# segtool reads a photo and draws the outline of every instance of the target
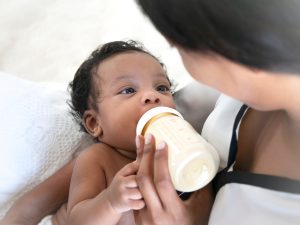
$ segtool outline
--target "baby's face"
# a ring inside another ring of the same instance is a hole
[[[171,92],[171,87],[164,70],[158,61],[148,54],[133,51],[119,54],[111,57],[102,62],[97,69],[97,75],[99,79],[94,79],[101,90],[98,102],[98,119],[100,122],[103,133],[100,138],[101,141],[110,145],[118,149],[129,151],[135,151],[135,146],[136,126],[140,117],[149,109],[159,106],[165,106],[175,108],[175,106]]]

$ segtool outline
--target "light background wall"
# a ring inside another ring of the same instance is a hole
[[[142,13],[136,4],[134,0],[18,0],[0,0],[0,70],[5,71],[29,80],[40,81],[52,81],[66,83],[71,80],[76,70],[83,60],[87,57],[89,53],[99,45],[109,41],[133,39],[143,42],[145,47],[161,59],[166,65],[170,75],[181,87],[190,82],[191,79],[183,67],[180,59],[176,50],[171,48],[163,37],[159,34],[148,20]]]

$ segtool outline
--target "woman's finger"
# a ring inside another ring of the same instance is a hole
[[[139,164],[140,162],[142,157],[144,145],[144,139],[142,135],[137,135],[136,138],[135,143],[136,141],[136,150],[137,156],[136,160]]]
[[[169,170],[168,165],[168,153],[167,144],[164,142],[160,142],[155,153],[154,162],[154,180],[157,192],[164,208],[166,209],[170,209],[177,206],[176,202],[177,203],[181,202],[180,198],[178,196],[171,179]],[[175,205],[174,201],[176,201]]]
[[[137,175],[137,179],[138,185],[144,199],[146,205],[148,209],[149,210],[153,212],[156,210],[160,210],[162,207],[160,200],[155,188],[153,180],[153,163],[155,151],[155,141],[153,135],[149,134],[146,134],[144,142],[144,147],[142,147],[143,151],[139,164],[139,169]]]

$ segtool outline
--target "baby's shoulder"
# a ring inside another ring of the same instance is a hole
[[[116,152],[116,150],[109,146],[103,143],[96,143],[89,146],[89,147],[81,152],[77,160],[88,162],[96,162],[101,163],[101,164],[109,161],[116,160],[116,157],[118,157],[118,155]]]

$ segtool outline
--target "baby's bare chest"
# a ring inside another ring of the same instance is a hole
[[[111,156],[102,163],[105,165],[103,165],[105,176],[107,182],[107,186],[109,186],[116,174],[126,165],[131,162],[133,161],[128,159],[122,156],[117,155],[113,155]]]

